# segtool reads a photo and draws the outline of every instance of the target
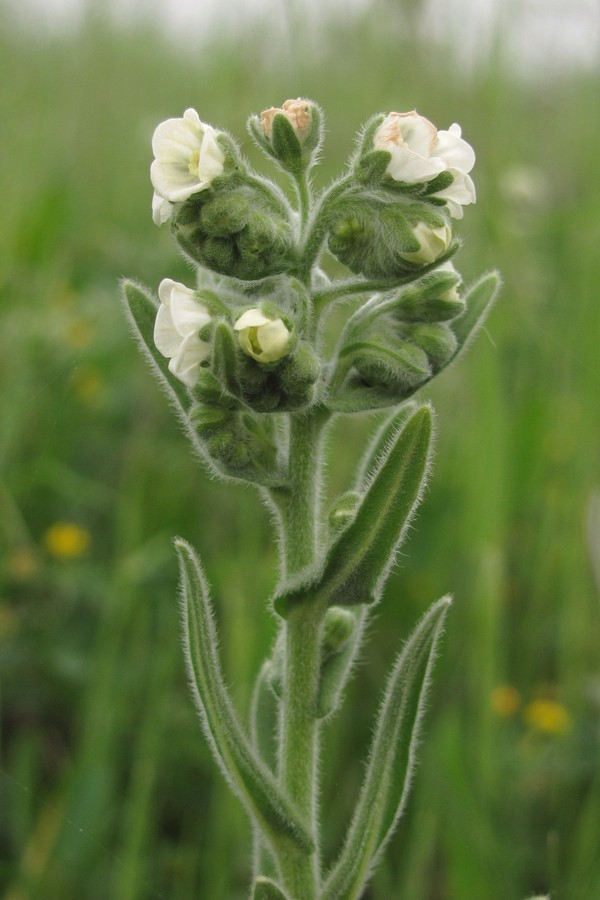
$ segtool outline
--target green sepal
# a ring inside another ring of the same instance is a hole
[[[312,599],[316,604],[339,605],[373,604],[379,600],[391,566],[421,497],[428,474],[431,454],[432,412],[428,405],[419,408],[406,419],[403,413],[399,413],[390,443],[381,453],[374,472],[353,520],[332,544],[319,572],[299,576],[298,583],[282,590],[274,599],[274,608],[284,619],[292,606]]]
[[[283,892],[271,879],[260,875],[256,880],[253,886],[252,900],[289,900],[288,895]]]
[[[397,392],[398,399],[401,399],[405,391],[415,387],[424,382],[431,374],[432,370],[425,350],[410,342],[398,342],[394,345],[371,341],[365,341],[344,347],[344,353],[352,356],[354,366],[367,386],[373,385],[380,386]]]
[[[467,292],[464,297],[466,307],[464,313],[452,321],[451,326],[453,331],[456,336],[458,345],[452,359],[456,359],[470,344],[485,321],[493,305],[501,285],[501,279],[498,272],[493,271],[482,276]]]
[[[368,186],[380,184],[385,175],[386,170],[391,160],[391,155],[388,151],[382,150],[374,150],[359,158],[355,167],[355,174],[358,181]]]
[[[380,312],[388,311],[397,319],[406,323],[450,321],[465,311],[465,300],[456,293],[452,297],[453,290],[460,282],[460,274],[444,269],[437,269],[405,288],[394,298],[388,298],[377,306]]]
[[[297,135],[290,121],[282,112],[274,116],[272,122],[271,141],[275,157],[284,169],[295,174],[299,174],[304,169],[302,147]]]
[[[224,390],[235,397],[239,396],[241,390],[239,377],[240,363],[239,346],[229,325],[222,320],[216,324],[213,335],[212,370]]]
[[[205,736],[222,773],[272,847],[280,840],[292,841],[304,852],[312,852],[314,845],[309,830],[299,818],[292,804],[282,792],[268,768],[257,756],[236,714],[222,675],[218,651],[218,637],[207,583],[196,554],[188,543],[178,538],[174,541],[180,565],[183,639],[187,670]]]
[[[355,900],[360,897],[369,878],[404,809],[412,780],[421,724],[437,648],[450,602],[449,597],[443,597],[426,612],[394,664],[381,704],[358,802],[339,857],[326,879],[321,895],[322,900]]]
[[[434,323],[420,323],[412,325],[406,327],[406,338],[414,345],[422,350],[426,355],[433,372],[437,372],[443,368],[453,356],[458,344],[456,337],[449,324],[432,322]]]

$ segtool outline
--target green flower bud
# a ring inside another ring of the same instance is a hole
[[[340,652],[345,646],[350,639],[354,631],[356,624],[356,618],[354,613],[347,609],[340,607],[333,606],[328,609],[324,619],[322,645],[324,658]]]
[[[374,192],[357,194],[340,200],[337,216],[334,211],[332,224],[328,239],[329,250],[352,271],[370,278],[389,278],[402,277],[415,272],[418,267],[432,262],[448,248],[451,233],[445,217],[433,205],[411,198],[399,197],[392,201],[381,199],[381,195]]]
[[[349,491],[340,496],[330,509],[328,517],[329,524],[332,530],[337,533],[343,530],[353,519],[361,499],[361,495],[355,491]]]
[[[452,230],[447,223],[440,227],[432,227],[422,222],[417,222],[412,231],[420,246],[418,251],[409,253],[401,253],[403,259],[416,264],[425,265],[433,263],[437,258],[446,252],[452,240]]]
[[[295,100],[286,100],[280,108],[271,108],[262,112],[261,117],[252,116],[248,123],[250,133],[256,142],[266,154],[274,159],[285,170],[296,175],[309,168],[314,164],[317,151],[322,139],[322,114],[320,108],[312,101],[299,98]]]
[[[195,262],[220,274],[248,281],[255,281],[287,270],[294,265],[293,230],[285,215],[285,208],[267,185],[262,190],[239,173],[216,180],[210,188],[179,205],[172,219],[172,228],[176,239],[186,254]]]

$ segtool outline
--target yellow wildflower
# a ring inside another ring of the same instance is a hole
[[[558,736],[568,733],[572,727],[572,718],[567,708],[558,701],[540,698],[532,701],[525,706],[523,713],[524,720],[529,727],[537,731],[543,732],[549,735]]]
[[[59,560],[65,560],[77,558],[84,554],[90,545],[90,533],[77,524],[69,522],[57,522],[45,531],[43,541],[49,554]]]

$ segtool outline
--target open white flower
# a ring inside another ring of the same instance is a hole
[[[198,379],[198,364],[211,353],[211,344],[201,340],[198,331],[210,322],[211,316],[207,308],[197,300],[195,292],[182,284],[169,279],[162,279],[158,291],[161,303],[156,318],[154,332],[154,342],[161,354],[170,359],[168,369],[189,388],[193,388]]]
[[[409,184],[425,183],[443,172],[449,172],[453,178],[452,184],[431,196],[442,198],[448,205],[450,214],[457,219],[463,216],[462,206],[476,201],[475,187],[472,180],[468,174],[474,166],[475,156],[473,149],[461,136],[461,127],[455,123],[447,130],[438,131],[430,121],[413,111],[405,113],[390,112],[374,134],[374,149],[385,150],[392,155],[386,171],[394,180]]]
[[[438,227],[432,227],[423,222],[418,222],[412,230],[414,236],[420,243],[419,251],[400,253],[401,258],[414,263],[425,265],[432,263],[448,249],[452,238],[452,230],[448,224]]]
[[[182,118],[171,118],[158,125],[152,138],[152,147],[155,158],[151,166],[151,180],[156,193],[162,199],[172,203],[184,201],[192,195],[208,188],[215,177],[221,175],[224,168],[225,154],[218,142],[218,133],[212,126],[202,123],[195,109],[187,109]]]
[[[234,329],[238,334],[238,339],[243,352],[262,363],[269,363],[277,361],[287,354],[290,341],[290,332],[281,318],[272,318],[265,315],[259,308],[253,308],[244,312],[234,325]]]

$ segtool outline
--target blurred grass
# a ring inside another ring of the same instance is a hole
[[[213,768],[187,692],[180,651],[171,535],[182,534],[200,549],[213,585],[223,632],[222,651],[232,690],[242,710],[274,629],[263,603],[274,583],[276,561],[268,519],[253,493],[216,485],[203,476],[130,339],[117,299],[117,278],[130,274],[154,286],[165,276],[187,280],[187,266],[149,219],[149,140],[155,124],[193,104],[205,119],[243,136],[245,116],[294,95],[312,96],[326,108],[329,132],[322,180],[340,170],[358,127],[373,111],[416,107],[443,128],[457,119],[478,154],[478,202],[459,227],[466,244],[457,261],[467,281],[496,265],[506,279],[501,301],[471,353],[430,391],[438,413],[438,454],[429,493],[373,626],[368,647],[341,714],[326,734],[325,831],[332,854],[352,805],[377,699],[394,652],[428,602],[450,589],[457,597],[437,675],[419,772],[408,812],[368,895],[371,900],[510,900],[549,890],[556,900],[600,897],[600,770],[599,592],[585,547],[599,544],[600,534],[585,534],[586,510],[599,481],[600,342],[597,117],[597,73],[562,75],[542,85],[522,83],[496,58],[468,77],[454,64],[450,51],[412,38],[379,2],[360,20],[332,27],[319,36],[320,56],[295,13],[287,45],[264,44],[258,23],[238,41],[217,39],[194,56],[181,53],[148,29],[117,33],[97,17],[74,36],[41,39],[5,27],[0,42],[4,90],[0,95],[4,166],[0,167],[1,400],[0,459],[0,656],[2,732],[0,886],[7,900],[199,898],[233,900],[247,895],[249,837],[243,814]],[[329,455],[332,490],[345,487],[355,462],[346,451],[367,430],[364,422],[339,421]],[[80,557],[54,558],[44,540],[48,527],[73,521],[90,534],[90,549]],[[553,732],[525,719],[522,712],[534,698],[546,698],[568,712],[571,727]],[[492,709],[492,691],[503,684],[515,688],[518,708],[503,717]]]

